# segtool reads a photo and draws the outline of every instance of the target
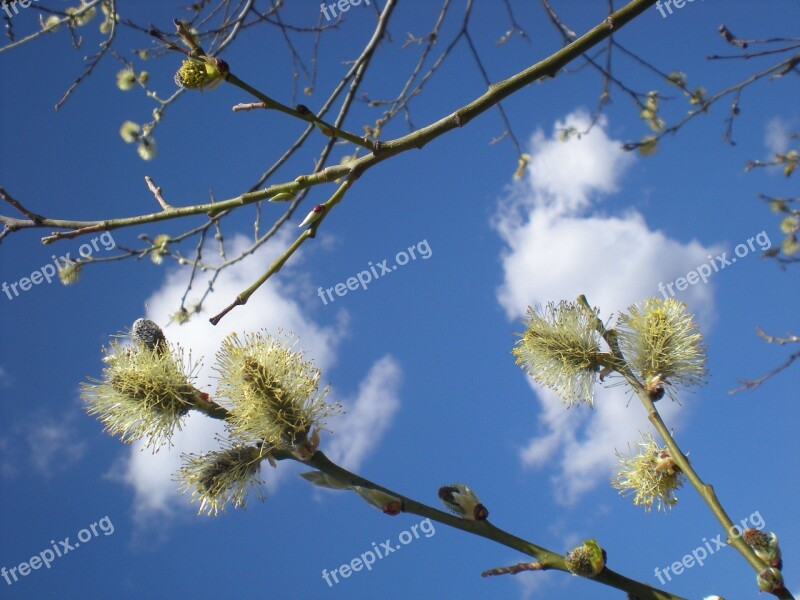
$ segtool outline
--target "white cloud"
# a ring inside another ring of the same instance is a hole
[[[47,479],[55,475],[66,471],[82,459],[86,452],[88,445],[81,437],[75,422],[84,413],[76,408],[67,410],[58,417],[43,411],[36,411],[24,420],[12,426],[5,437],[0,437],[0,478],[10,479],[21,473],[37,473]]]
[[[31,460],[35,469],[42,474],[49,477],[58,472],[63,471],[82,458],[85,453],[87,445],[85,441],[80,441],[77,431],[71,424],[73,417],[69,414],[57,422],[49,421],[38,424],[31,429],[27,436]]]
[[[530,382],[542,406],[542,413],[539,417],[539,424],[544,433],[532,439],[520,454],[523,464],[532,468],[542,468],[554,462],[557,467],[551,480],[554,486],[556,502],[568,505],[575,503],[581,496],[594,488],[601,482],[608,482],[611,474],[611,469],[617,462],[615,450],[628,455],[628,443],[633,447],[639,438],[639,432],[649,431],[646,412],[637,400],[631,401],[631,396],[624,387],[597,388],[593,409],[583,406],[577,406],[569,410],[554,393]],[[659,409],[664,419],[673,427],[683,424],[679,405],[665,400],[660,403]]]
[[[338,417],[333,428],[334,436],[327,448],[326,453],[334,462],[350,470],[358,470],[364,460],[375,447],[391,423],[393,417],[401,403],[398,394],[402,376],[400,367],[391,356],[385,356],[375,363],[359,387],[357,397],[352,403],[344,402],[348,414]]]
[[[513,579],[519,587],[520,591],[520,598],[523,600],[529,600],[533,598],[538,598],[545,597],[545,593],[547,586],[551,584],[553,580],[550,573],[543,571],[533,571],[529,572],[522,572],[515,575]],[[507,564],[513,564],[514,560],[518,560],[518,558],[512,558]]]
[[[222,340],[231,332],[248,333],[263,329],[274,335],[280,330],[294,332],[300,339],[300,346],[322,371],[324,382],[326,373],[335,362],[338,346],[345,334],[346,314],[342,312],[335,326],[321,326],[311,319],[292,296],[304,276],[296,271],[301,256],[295,255],[292,266],[286,266],[280,277],[270,280],[252,296],[246,305],[237,307],[213,327],[204,315],[181,326],[172,325],[163,328],[169,341],[191,350],[193,359],[205,358],[198,374],[197,388],[214,393],[215,387],[213,366],[215,354]],[[223,423],[192,413],[186,420],[183,429],[173,437],[171,448],[162,448],[155,454],[147,450],[141,452],[141,444],[134,444],[129,453],[114,466],[112,478],[134,488],[134,518],[141,525],[152,522],[154,517],[173,515],[176,506],[188,503],[189,493],[182,498],[176,491],[179,484],[173,479],[181,464],[180,453],[201,452],[219,447],[215,437],[224,432]],[[364,436],[377,445],[394,412],[394,394],[390,393],[383,406],[383,412],[370,414],[370,409],[360,401],[375,395],[375,386],[383,382],[396,388],[400,370],[387,358],[378,362],[369,373],[354,408],[354,415],[348,422],[348,437],[336,446],[341,455],[351,460],[359,459],[369,447]],[[248,259],[223,272],[214,284],[214,295],[205,303],[209,311],[218,311],[261,275],[265,266],[290,243],[288,233],[277,236]],[[147,316],[163,326],[179,306],[187,281],[187,270],[173,270],[166,275],[164,285],[147,300]],[[261,472],[268,492],[273,492],[280,479],[293,470],[280,463],[278,469],[272,469],[265,462]],[[202,277],[193,284],[200,294],[207,284]],[[241,248],[247,241],[238,237],[233,244]],[[372,434],[362,432],[360,427],[373,427]]]
[[[176,432],[172,439],[173,445],[169,448],[163,447],[155,454],[138,441],[132,444],[129,451],[115,462],[107,476],[111,480],[131,487],[134,495],[132,503],[134,523],[152,531],[165,522],[158,517],[171,517],[178,506],[188,506],[190,502],[190,493],[183,496],[178,491],[180,484],[174,479],[182,463],[180,458],[182,453],[199,453],[219,447],[216,436],[224,434],[224,426],[219,422],[193,412],[188,415],[184,422],[182,431]],[[200,505],[192,505],[189,514],[198,509]]]
[[[592,305],[600,307],[604,316],[650,296],[660,296],[659,283],[666,285],[707,261],[709,253],[722,251],[720,247],[706,247],[695,241],[685,244],[670,239],[660,232],[650,230],[639,213],[631,211],[620,217],[593,215],[584,217],[560,215],[546,207],[532,209],[525,224],[518,225],[505,222],[503,236],[510,248],[503,256],[504,282],[497,297],[511,319],[524,314],[528,306],[552,300],[575,299],[579,293],[585,293]],[[712,298],[711,286],[699,284],[690,287],[679,297],[695,309],[706,310]]]
[[[768,147],[772,154],[785,153],[789,146],[790,137],[789,136],[791,127],[789,123],[780,117],[775,117],[767,122],[765,129],[765,136],[764,143]]]
[[[493,224],[507,246],[501,258],[505,278],[496,295],[510,320],[519,320],[530,306],[573,299],[585,293],[591,304],[601,309],[601,318],[608,319],[631,304],[652,296],[660,296],[659,283],[666,284],[707,262],[709,254],[722,252],[720,247],[705,247],[699,242],[681,243],[649,228],[643,216],[633,209],[618,215],[608,215],[595,208],[602,196],[617,191],[621,177],[634,161],[631,155],[621,150],[621,142],[608,138],[602,118],[589,133],[562,143],[557,132],[566,126],[585,131],[591,119],[581,110],[556,123],[551,138],[539,131],[532,136],[528,174],[500,204]],[[647,420],[637,401],[629,404],[623,387],[597,390],[594,410],[582,406],[567,410],[557,397],[530,382],[540,402],[539,431],[521,452],[522,463],[531,468],[554,467],[553,481],[559,502],[572,503],[600,482],[607,481],[615,460],[614,449],[624,450],[627,442],[637,440],[639,430],[646,430]],[[697,283],[678,296],[698,315],[701,324],[710,322],[713,300],[711,284]],[[666,400],[660,405],[675,426],[678,406]]]
[[[562,142],[557,135],[559,130],[572,129],[582,132],[588,128],[589,120],[585,112],[577,111],[567,116],[564,121],[556,123],[554,137],[548,139],[541,130],[534,133],[531,142],[534,153],[528,167],[527,180],[535,189],[537,202],[541,207],[545,205],[568,212],[576,212],[590,207],[592,193],[609,193],[617,191],[617,181],[633,160],[632,154],[619,152],[618,143],[609,139],[604,132],[606,120],[603,116],[589,134],[581,134],[580,140],[573,138],[571,143]]]

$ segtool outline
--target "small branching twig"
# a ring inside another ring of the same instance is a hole
[[[535,571],[542,570],[542,564],[536,561],[520,563],[506,567],[499,567],[488,570],[481,573],[481,577],[485,577],[509,574],[517,574],[526,571]]]
[[[153,194],[156,200],[164,211],[169,211],[174,209],[168,203],[163,199],[161,187],[157,187],[150,176],[145,176],[145,180],[148,187]]]
[[[664,421],[655,404],[660,395],[654,395],[655,390],[650,388],[635,375],[619,347],[617,331],[606,328],[588,302],[585,296],[581,295],[577,299],[595,328],[608,345],[616,360],[613,367],[625,380],[639,398],[647,411],[649,420],[656,429],[668,448],[670,457],[700,495],[719,522],[727,536],[727,543],[735,548],[753,568],[758,574],[769,567],[740,536],[736,536],[729,534],[737,528],[723,507],[712,486],[702,480],[674,438]],[[778,598],[789,599],[794,598],[786,589],[774,592]]]
[[[754,380],[739,380],[741,386],[728,392],[731,394],[735,394],[745,390],[754,390],[769,379],[791,366],[794,361],[800,359],[800,350],[792,353],[788,357],[783,363],[774,368],[764,375]],[[757,334],[768,343],[774,343],[782,346],[791,343],[800,343],[800,336],[790,334],[785,337],[779,337],[766,334],[759,326],[756,329]]]

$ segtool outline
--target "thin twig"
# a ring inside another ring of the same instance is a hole
[[[9,194],[4,188],[0,187],[0,198],[10,204],[25,216],[29,218],[34,224],[40,224],[45,218],[27,209],[18,201]]]
[[[150,176],[145,176],[145,180],[147,185],[149,189],[153,194],[156,200],[164,211],[168,211],[173,210],[173,207],[167,203],[164,199],[162,195],[161,187],[157,187]]]
[[[536,561],[531,562],[517,563],[517,564],[505,567],[499,567],[488,570],[481,573],[481,577],[485,577],[509,574],[517,574],[526,571],[535,571],[542,570],[542,564]]]
[[[774,368],[764,375],[754,380],[737,380],[741,385],[739,388],[729,391],[729,394],[735,394],[745,390],[752,390],[756,389],[767,380],[789,367],[796,360],[800,359],[800,351],[796,351],[790,355],[783,363]],[[791,343],[796,343],[800,342],[800,336],[790,334],[785,337],[779,337],[766,334],[759,326],[756,329],[757,334],[768,343],[775,343],[782,346]]]

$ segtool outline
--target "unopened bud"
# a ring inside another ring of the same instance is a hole
[[[459,516],[465,519],[478,521],[487,519],[489,512],[480,502],[476,495],[470,488],[463,484],[455,483],[440,488],[438,492],[438,496],[446,507]]]
[[[316,221],[321,217],[325,210],[324,205],[319,204],[314,206],[308,214],[304,219],[299,225],[298,228],[303,228],[314,223]]]
[[[292,200],[295,196],[295,194],[291,192],[282,192],[268,198],[268,202],[276,202],[287,201]]]
[[[759,590],[771,593],[773,593],[783,589],[783,580],[781,572],[778,569],[770,567],[761,571],[757,576],[757,582]]]
[[[400,513],[403,509],[402,500],[390,494],[379,490],[357,486],[352,486],[352,489],[373,506],[381,510],[387,515],[394,516]]]
[[[752,528],[744,531],[743,539],[753,550],[757,556],[766,562],[769,566],[774,567],[780,570],[782,567],[782,561],[781,550],[778,541],[778,536],[772,532],[764,532]]]
[[[300,473],[300,476],[317,486],[329,489],[342,490],[350,489],[352,487],[349,484],[321,471],[310,471],[308,472]]]
[[[522,153],[519,157],[517,167],[514,173],[513,178],[515,180],[520,180],[525,174],[528,165],[532,157],[527,153]]]

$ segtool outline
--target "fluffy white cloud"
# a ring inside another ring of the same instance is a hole
[[[607,194],[617,191],[617,180],[633,161],[632,154],[619,152],[618,143],[605,136],[606,119],[602,117],[595,128],[587,134],[581,133],[580,138],[570,137],[567,144],[559,138],[559,133],[565,130],[583,132],[589,127],[589,121],[585,113],[578,111],[567,116],[564,121],[556,123],[553,137],[549,138],[539,129],[531,138],[532,159],[529,163],[527,177],[528,183],[532,184],[535,195],[532,199],[542,206],[546,206],[564,213],[576,213],[591,206],[592,196],[599,193]]]
[[[579,138],[559,141],[558,132],[568,127],[585,132],[591,119],[581,110],[556,123],[551,137],[536,131],[531,140],[531,159],[526,176],[499,205],[493,224],[507,246],[501,258],[505,278],[496,295],[510,320],[519,320],[530,306],[573,299],[585,293],[591,304],[600,308],[604,319],[647,297],[660,296],[659,283],[666,284],[707,262],[709,254],[722,252],[720,247],[706,247],[696,241],[681,243],[649,228],[642,215],[633,209],[612,216],[595,208],[602,196],[618,191],[620,178],[635,160],[621,149],[621,142],[608,137],[605,119]],[[569,504],[607,478],[615,461],[614,448],[624,450],[627,441],[635,441],[648,422],[638,402],[630,403],[624,387],[598,389],[594,409],[582,406],[568,411],[556,396],[530,382],[540,402],[539,432],[520,453],[524,465],[537,468],[555,467],[553,479],[558,500]],[[710,322],[713,296],[711,284],[690,286],[679,298],[698,314],[702,324]],[[679,407],[665,400],[661,407],[674,426]]]
[[[31,460],[34,467],[38,472],[48,477],[58,472],[64,471],[70,466],[81,459],[85,453],[87,444],[80,440],[77,432],[72,424],[75,414],[68,413],[58,421],[48,419],[36,425],[28,432],[27,437]]]
[[[593,409],[583,406],[568,410],[557,396],[549,390],[532,384],[543,410],[539,417],[539,423],[543,433],[532,439],[520,454],[523,464],[531,468],[542,468],[555,461],[557,467],[552,477],[556,500],[563,504],[573,504],[584,494],[603,482],[608,482],[616,461],[615,449],[627,455],[629,442],[633,449],[639,438],[639,432],[648,430],[645,410],[637,400],[631,401],[631,396],[624,387],[598,388]],[[679,405],[666,401],[658,406],[662,415],[673,427],[683,422]]]
[[[780,117],[775,117],[767,122],[765,129],[765,144],[772,154],[783,153],[788,149],[790,140],[790,124]],[[769,155],[768,159],[774,158]]]
[[[385,356],[374,364],[360,386],[355,401],[342,403],[346,406],[346,414],[336,420],[333,439],[326,447],[326,453],[333,461],[350,470],[358,470],[364,460],[375,447],[391,423],[393,416],[401,404],[398,394],[401,381],[401,368],[391,356]]]
[[[231,332],[245,333],[265,329],[273,335],[280,329],[293,332],[300,338],[300,346],[322,371],[324,375],[335,362],[337,349],[346,332],[346,314],[342,312],[335,326],[322,326],[312,321],[295,298],[299,287],[295,284],[304,277],[297,269],[300,257],[296,256],[293,265],[258,290],[245,305],[234,309],[215,327],[200,316],[181,326],[174,324],[163,328],[168,340],[192,351],[192,360],[204,359],[198,374],[197,388],[213,394],[215,389],[214,357],[222,340]],[[137,443],[132,445],[130,452],[114,466],[112,478],[134,488],[134,517],[141,525],[152,521],[153,517],[173,514],[175,507],[188,502],[188,494],[181,500],[174,477],[181,464],[180,453],[201,452],[218,447],[217,437],[224,432],[223,423],[192,413],[186,419],[183,429],[173,437],[173,447],[161,449],[154,454]],[[333,430],[341,431],[332,448],[347,461],[358,462],[369,449],[380,441],[381,435],[389,425],[398,402],[395,393],[399,380],[399,369],[390,358],[383,358],[372,368],[362,386],[350,416],[344,422],[347,431],[341,430],[338,416]],[[209,311],[221,308],[262,274],[263,267],[289,244],[288,234],[278,236],[259,250],[254,256],[224,271],[213,285],[215,293],[206,304]],[[164,326],[180,304],[187,280],[187,270],[172,270],[166,275],[164,284],[146,301],[147,317]],[[264,463],[261,474],[268,491],[274,491],[280,479],[292,471],[286,464],[274,470]],[[201,277],[192,286],[201,293],[205,289],[207,278]],[[387,385],[389,393],[377,401],[376,388]],[[243,238],[234,240],[234,245],[241,248],[247,243]]]

